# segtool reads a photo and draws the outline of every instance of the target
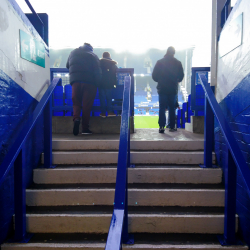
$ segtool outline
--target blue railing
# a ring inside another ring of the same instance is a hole
[[[115,101],[112,102],[112,107],[115,112],[119,112],[120,113],[122,109],[122,103],[124,87],[123,85],[119,85],[117,84],[116,88],[113,89],[112,97]],[[119,80],[119,74],[123,74],[126,73],[130,75],[131,77],[131,91],[130,106],[131,116],[134,116],[134,69],[132,68],[118,68],[116,72],[117,72],[117,77]],[[68,85],[68,87],[70,83],[69,80],[69,70],[66,68],[51,68],[50,71],[50,75],[51,81],[56,77],[63,77],[63,78],[62,82],[64,86]],[[54,103],[54,94],[52,97],[52,110],[55,111],[63,111],[64,113],[73,111],[73,104],[70,105],[65,102],[65,97],[66,91],[63,95],[63,105],[59,106]],[[101,111],[100,103],[97,105],[94,104],[91,110],[93,115],[95,111]],[[96,96],[96,100],[94,101],[99,101],[99,96]],[[67,78],[62,76],[67,74]],[[67,80],[64,79],[66,78]]]
[[[34,22],[33,24],[38,31],[38,27],[42,28],[41,29],[39,34],[40,34],[43,40],[45,40],[45,36],[44,31],[45,27],[43,22],[36,12],[33,7],[29,1],[30,0],[25,0],[25,1],[32,13],[36,20],[37,24],[38,25],[34,25]]]
[[[27,139],[35,125],[40,115],[44,114],[44,167],[50,168],[52,164],[52,106],[51,97],[54,90],[56,86],[61,80],[60,78],[55,78],[49,86],[39,103],[33,112],[29,117],[27,121],[23,125],[23,127],[14,143],[5,157],[0,167],[0,185],[2,184],[5,178],[11,169],[14,164],[14,187],[15,221],[15,230],[14,241],[25,241],[26,237],[26,208],[25,181],[24,183],[25,175],[24,150],[24,146]]]
[[[204,116],[204,101],[203,99],[199,99],[197,98],[201,98],[200,93],[196,93],[197,91],[197,87],[201,86],[200,85],[199,76],[198,78],[198,73],[201,73],[206,75],[208,80],[208,74],[210,71],[210,67],[192,67],[191,86],[191,100],[190,104],[191,106],[191,110],[194,112],[194,116]],[[201,101],[201,103],[199,103],[196,101]],[[204,93],[201,94],[204,95]],[[202,98],[204,98],[203,95]]]
[[[229,7],[231,3],[231,0],[226,0],[226,1],[223,8],[221,12],[221,27],[222,29],[229,15]]]
[[[109,230],[107,241],[105,249],[108,250],[117,250],[121,249],[121,243],[132,244],[133,240],[128,233],[128,201],[127,194],[128,196],[127,184],[127,180],[128,176],[127,172],[128,167],[130,167],[130,115],[131,117],[130,108],[131,86],[131,79],[130,75],[125,77],[124,90],[123,101],[121,123],[120,135],[119,152],[118,157],[117,172],[115,193],[114,204],[114,208]]]
[[[237,173],[236,175],[237,168],[243,178],[246,188],[250,198],[250,170],[246,162],[238,144],[220,107],[210,87],[206,78],[203,74],[198,74],[205,93],[205,103],[204,142],[204,167],[208,168],[212,166],[212,153],[213,149],[214,129],[214,116],[216,117],[220,126],[222,133],[224,136],[228,150],[227,149],[226,167],[224,171],[225,183],[225,207],[224,230],[224,235],[220,239],[221,245],[229,245],[237,243],[235,231],[236,225],[235,226],[236,220],[236,181]]]

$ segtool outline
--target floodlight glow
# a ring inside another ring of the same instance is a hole
[[[66,74],[65,77],[69,77],[69,74]]]
[[[57,74],[58,77],[61,77],[61,74]]]
[[[133,74],[133,76],[136,76],[136,74]]]
[[[80,0],[74,0],[69,6],[67,1],[60,1],[60,10],[58,13],[58,1],[44,0],[42,1],[34,0],[32,4],[37,13],[46,13],[51,17],[50,22],[50,48],[57,49],[70,48],[74,49],[80,46],[85,42],[89,42],[94,47],[111,48],[117,53],[128,51],[129,53],[138,54],[146,53],[148,49],[155,48],[161,50],[166,51],[169,46],[174,46],[176,50],[188,48],[190,44],[194,45],[198,48],[202,48],[203,53],[195,53],[193,59],[197,66],[206,65],[211,59],[211,32],[207,32],[211,29],[212,1],[202,0],[194,0],[190,1],[184,0],[175,1],[167,0],[158,0],[156,4],[152,4],[152,1],[141,1],[128,0],[124,6],[121,1],[113,0],[99,1],[101,0],[92,0],[91,3],[92,8],[84,8],[84,1]],[[17,4],[20,6],[24,13],[31,13],[24,0],[16,0]],[[110,6],[112,6],[112,15],[106,15],[102,22],[96,17],[104,13],[110,13]],[[235,6],[236,0],[231,0],[231,6]],[[75,13],[70,15],[69,20],[63,17],[69,15],[69,13]],[[92,25],[86,26],[87,21]],[[129,16],[122,14],[129,13]],[[70,34],[70,36],[65,36],[65,34]],[[112,22],[112,27],[109,26]],[[72,25],[75,23],[79,25]],[[84,32],[79,31],[84,30]]]
[[[141,74],[141,77],[144,77],[144,74]]]

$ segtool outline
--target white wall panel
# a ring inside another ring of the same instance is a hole
[[[230,25],[230,21],[234,20],[236,18],[243,12],[243,40],[242,45],[232,51],[226,55],[221,58],[219,56],[218,58],[217,81],[216,98],[218,102],[220,102],[250,73],[250,0],[242,0],[237,2],[232,11],[223,29]]]
[[[20,57],[19,29],[20,29],[34,37],[31,33],[28,27],[19,15],[15,10],[12,5],[8,0],[1,0],[0,3],[0,69],[16,82],[20,86],[28,93],[33,97],[39,101],[45,92],[50,81],[50,71],[49,56],[45,53],[46,67],[44,68],[25,60]],[[39,35],[34,38],[39,39],[43,42]]]

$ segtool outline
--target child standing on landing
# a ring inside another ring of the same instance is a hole
[[[111,59],[111,56],[109,52],[104,52],[103,54],[103,58],[100,59],[100,64],[102,71],[102,77],[99,89],[99,95],[101,108],[101,112],[100,116],[104,118],[106,117],[106,110],[108,113],[108,117],[116,116],[112,108],[112,91],[117,82],[116,73],[117,66],[117,62]],[[106,104],[105,102],[106,99]],[[106,105],[107,102],[107,107]]]

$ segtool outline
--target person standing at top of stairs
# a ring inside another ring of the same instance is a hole
[[[164,128],[166,124],[166,118],[165,111],[167,104],[169,108],[169,116],[170,126],[169,131],[172,132],[176,131],[175,126],[175,104],[177,99],[178,87],[178,83],[181,82],[184,76],[183,68],[181,62],[174,58],[175,52],[174,47],[169,47],[166,54],[163,59],[158,60],[153,70],[152,77],[154,81],[158,83],[157,85],[157,89],[159,97],[159,133],[164,133]]]
[[[97,90],[97,86],[100,82],[102,74],[99,59],[93,52],[93,48],[89,43],[84,43],[84,45],[72,51],[69,56],[66,66],[69,70],[70,79],[70,83],[72,86],[73,115],[74,126],[73,133],[76,137],[79,133],[80,119],[81,107],[82,105],[82,134],[93,134],[89,129],[90,114],[96,94]]]
[[[103,58],[100,59],[100,63],[102,71],[102,77],[101,82],[99,88],[99,92],[101,108],[101,112],[100,116],[104,118],[106,118],[106,110],[105,99],[107,103],[107,107],[108,117],[116,116],[112,108],[112,91],[117,82],[116,74],[117,66],[117,62],[111,59],[111,56],[109,52],[104,52],[103,54]]]

